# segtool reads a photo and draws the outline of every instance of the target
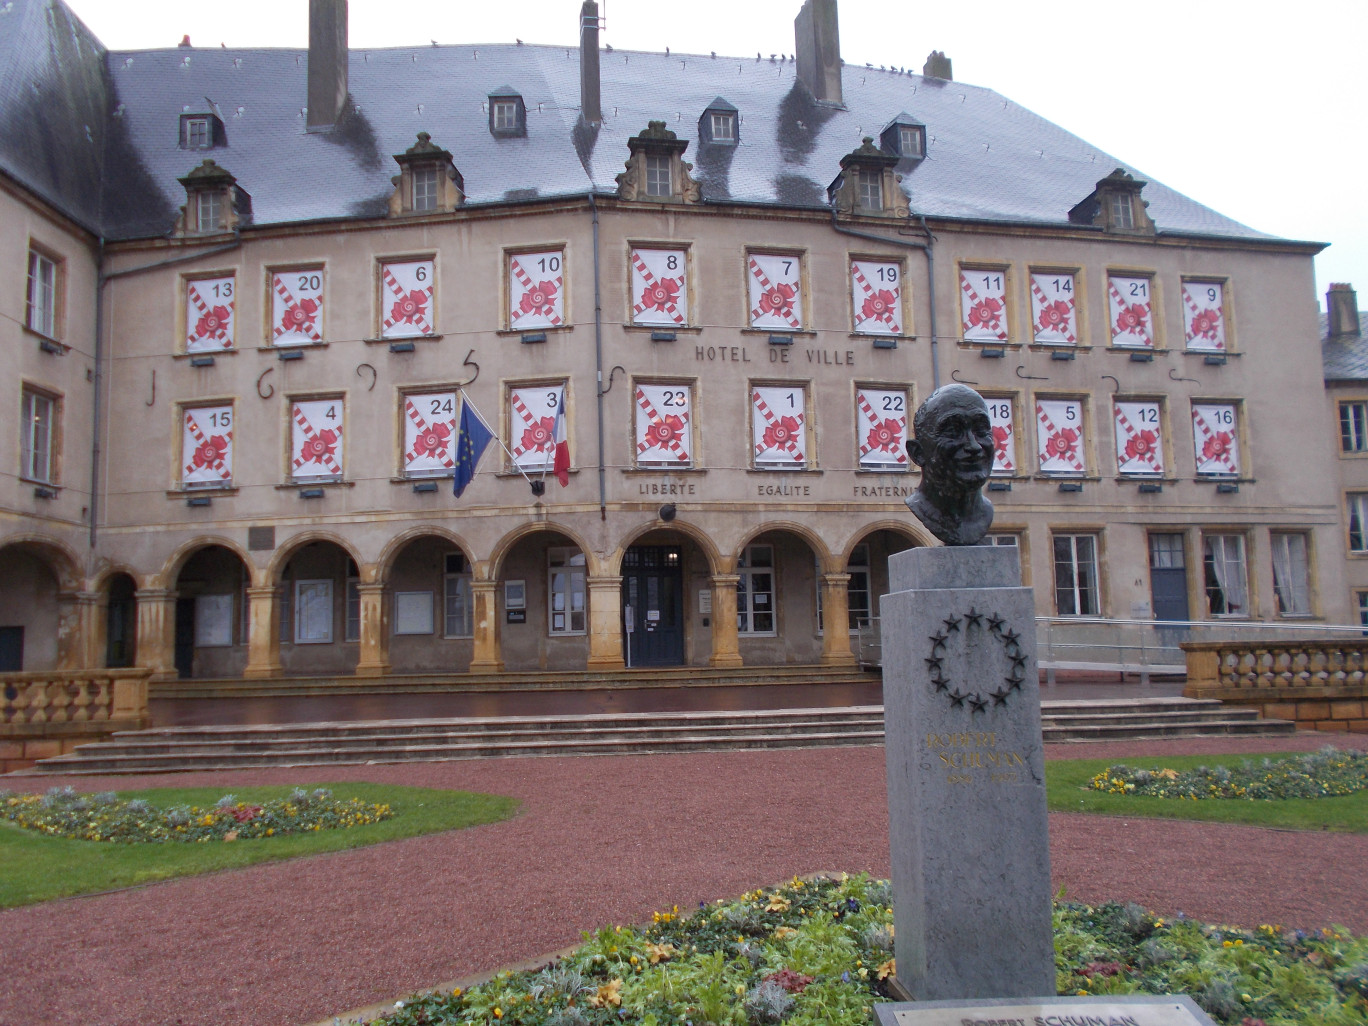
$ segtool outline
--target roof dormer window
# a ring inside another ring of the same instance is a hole
[[[180,118],[180,148],[192,150],[205,150],[226,145],[226,133],[222,122],[215,113],[183,113]]]
[[[205,158],[202,163],[179,181],[186,190],[187,203],[182,209],[176,229],[180,234],[211,233],[234,230],[251,221],[251,198],[238,184],[234,176],[211,159]]]
[[[666,128],[664,121],[650,121],[645,131],[628,139],[629,156],[625,164],[625,171],[617,176],[620,197],[625,200],[644,200],[695,203],[700,199],[699,185],[690,175],[692,166],[681,158],[688,145],[687,140],[680,140],[674,132]]]
[[[739,137],[739,113],[736,107],[721,97],[717,97],[704,111],[699,121],[699,138],[701,143],[710,143],[727,146],[737,145]]]
[[[453,210],[464,202],[464,181],[458,169],[454,166],[451,153],[432,143],[430,135],[425,132],[419,132],[414,146],[393,157],[400,168],[400,174],[391,178],[395,188],[389,200],[390,216]]]
[[[197,225],[200,231],[209,231],[220,230],[223,226],[223,197],[221,192],[208,190],[198,192],[196,196],[197,214]]]
[[[840,213],[882,216],[908,216],[907,200],[899,185],[900,177],[895,170],[901,158],[873,145],[873,137],[865,137],[860,147],[840,159],[840,173],[827,189],[828,200]]]
[[[862,169],[857,172],[858,180],[859,202],[861,209],[868,211],[881,211],[883,207],[882,187],[883,189],[882,173],[878,170]]]
[[[880,142],[882,149],[897,156],[902,160],[922,160],[926,153],[926,126],[908,113],[902,112],[881,131]]]
[[[492,135],[498,138],[526,137],[526,107],[522,96],[509,86],[503,86],[488,95],[489,127]]]
[[[647,155],[645,160],[646,172],[646,195],[656,197],[668,197],[672,195],[671,159],[668,155]]]
[[[1071,223],[1100,227],[1107,231],[1153,235],[1157,229],[1147,210],[1147,205],[1141,194],[1147,182],[1136,178],[1118,167],[1111,174],[1097,182],[1094,191],[1069,211],[1068,218]]]
[[[735,142],[735,115],[728,113],[713,112],[709,115],[711,131],[711,141],[718,142]]]
[[[1111,215],[1110,222],[1111,227],[1123,229],[1134,229],[1133,199],[1131,195],[1122,193],[1115,193],[1110,196]]]
[[[495,131],[509,131],[515,129],[517,125],[517,104],[511,101],[496,101],[493,106],[493,127]]]
[[[434,165],[424,167],[414,167],[412,175],[412,208],[415,212],[437,210],[438,202],[438,170]]]
[[[924,155],[924,128],[911,126],[899,126],[899,155],[919,158]]]

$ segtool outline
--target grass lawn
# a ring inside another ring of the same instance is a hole
[[[1168,768],[1182,770],[1200,766],[1239,766],[1243,760],[1280,759],[1285,753],[1260,753],[1247,755],[1137,757],[1111,760],[1090,759],[1047,761],[1046,779],[1049,810],[1063,812],[1081,812],[1130,817],[1150,817],[1225,822],[1287,829],[1368,832],[1368,790],[1341,797],[1263,801],[1224,799],[1191,801],[1104,793],[1086,788],[1096,774],[1115,764],[1147,769]]]
[[[0,908],[250,865],[262,862],[354,848],[392,840],[499,821],[514,815],[519,803],[513,798],[468,792],[364,783],[323,784],[339,799],[356,798],[369,802],[390,804],[394,817],[359,827],[230,842],[121,844],[50,837],[0,819]],[[212,806],[227,790],[222,788],[164,788],[119,793],[120,798],[142,797],[159,808],[179,805]],[[239,799],[257,802],[290,794],[291,786],[232,789]]]

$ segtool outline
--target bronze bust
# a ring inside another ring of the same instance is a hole
[[[919,489],[905,502],[926,528],[947,546],[977,545],[992,524],[994,506],[980,494],[991,472],[994,456],[994,441],[986,403],[976,391],[959,383],[938,388],[919,406],[913,421],[914,437],[907,442],[908,456],[923,470]]]

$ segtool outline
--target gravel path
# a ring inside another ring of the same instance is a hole
[[[113,1026],[301,1024],[566,947],[599,924],[647,921],[654,909],[725,897],[803,873],[835,870],[889,872],[882,747],[630,757],[554,758],[79,780],[82,789],[209,783],[232,790],[255,784],[366,780],[512,794],[524,802],[521,814],[507,822],[344,852],[0,912],[0,1024]],[[1169,916],[1178,912],[1223,923],[1339,924],[1368,933],[1368,844],[1362,836],[1051,814],[1053,885],[1082,900],[1130,899]],[[1048,746],[1050,759],[1312,749],[1327,743],[1324,736]],[[1335,741],[1368,748],[1368,736]],[[45,779],[26,778],[24,789],[46,787]]]

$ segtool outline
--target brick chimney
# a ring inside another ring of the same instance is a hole
[[[952,62],[943,51],[931,51],[924,65],[923,72],[924,77],[949,81],[953,81]]]
[[[1360,320],[1355,289],[1348,283],[1332,283],[1326,296],[1326,306],[1328,318],[1328,338],[1356,337],[1360,335]]]
[[[580,14],[581,118],[585,124],[596,125],[602,121],[601,103],[599,37],[599,7],[596,0],[584,0]]]
[[[311,132],[324,132],[332,129],[340,116],[348,94],[348,0],[309,0],[309,47],[307,67],[307,110],[306,129]]]
[[[806,0],[795,19],[795,50],[798,79],[806,85],[816,100],[839,105],[843,103],[837,0]]]

